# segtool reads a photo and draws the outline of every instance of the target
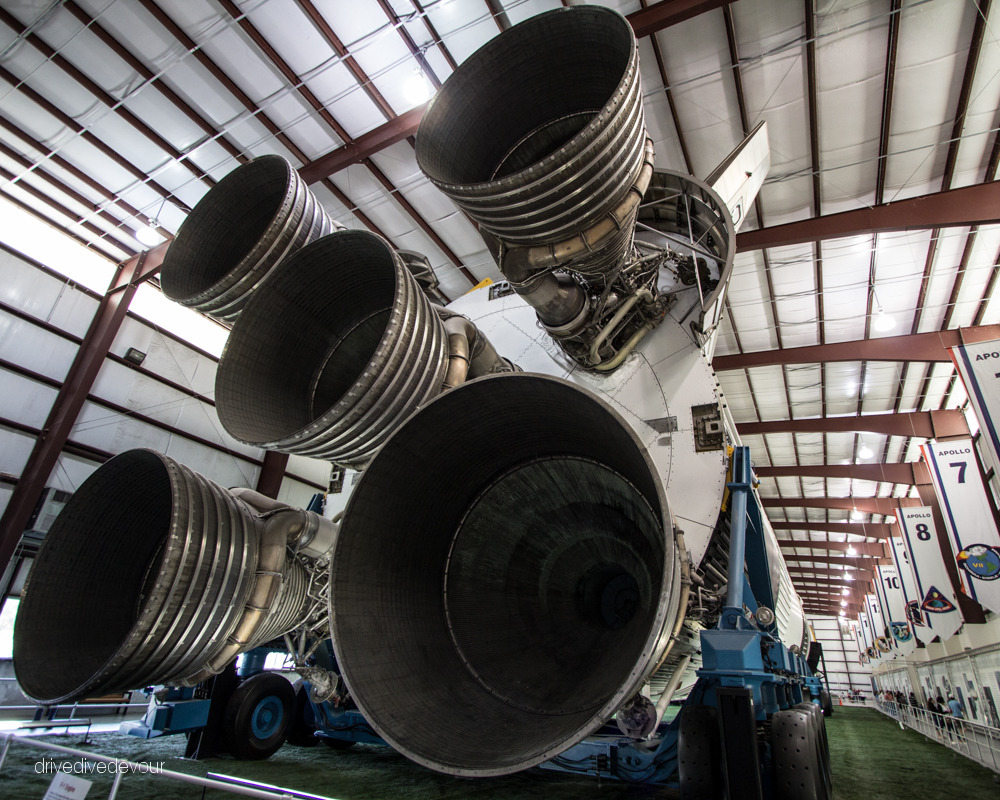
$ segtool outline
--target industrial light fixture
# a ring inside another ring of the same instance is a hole
[[[156,215],[148,220],[148,224],[140,226],[136,231],[135,238],[142,244],[148,247],[154,247],[165,241],[165,237],[162,236],[157,229],[160,225],[158,218],[166,202],[166,198],[163,198]]]
[[[853,546],[849,545],[847,549],[847,554],[851,556],[858,554],[856,550]]]
[[[851,519],[855,521],[861,520],[863,517],[863,513],[859,510],[855,508],[851,513]]]
[[[159,225],[158,219],[150,219],[149,224],[139,227],[136,233],[135,238],[142,244],[149,247],[155,247],[164,241],[164,238],[156,229]]]
[[[845,586],[842,591],[842,596],[846,596],[849,595],[849,591]]]
[[[843,610],[842,609],[839,613],[839,616],[844,617],[846,616],[846,612]]]
[[[872,326],[875,331],[882,332],[886,332],[891,330],[895,327],[896,323],[894,318],[886,314],[881,306],[878,306],[875,318],[873,319]]]
[[[852,574],[848,573],[845,576],[845,580],[849,581],[853,581],[854,579]]]
[[[431,87],[427,79],[419,68],[416,68],[413,75],[404,82],[402,87],[404,95],[408,101],[419,105],[429,100],[431,93]]]
[[[847,602],[843,600],[842,600],[840,604],[842,608],[846,608],[847,604]]]
[[[862,440],[861,447],[858,454],[860,459],[868,459],[873,457],[874,453]]]

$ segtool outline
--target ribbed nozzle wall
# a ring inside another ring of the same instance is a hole
[[[382,238],[363,231],[341,231],[318,240],[282,263],[270,278],[267,291],[254,295],[233,327],[217,371],[216,396],[220,420],[227,431],[238,440],[261,447],[351,464],[365,461],[400,422],[418,406],[441,391],[448,364],[448,339],[443,323],[394,249]]]
[[[168,457],[148,450],[131,450],[106,462],[75,492],[47,534],[34,563],[18,610],[14,638],[14,665],[19,684],[27,695],[44,703],[65,702],[152,685],[179,683],[202,672],[239,626],[247,602],[255,588],[263,523],[229,492]],[[257,643],[293,628],[304,612],[306,576],[302,565],[292,561],[284,564],[280,586],[255,634]]]
[[[455,775],[499,775],[526,768],[554,756],[592,731],[637,690],[664,650],[679,599],[678,563],[663,491],[648,454],[622,419],[592,393],[555,378],[521,373],[486,377],[448,391],[419,410],[389,439],[363,473],[346,510],[332,561],[331,618],[336,653],[353,698],[367,719],[394,748],[426,766]]]
[[[629,192],[644,165],[645,133],[636,39],[627,21],[617,13],[594,5],[553,11],[530,18],[498,36],[466,60],[449,78],[430,105],[419,127],[416,151],[418,163],[429,179],[496,238],[509,244],[529,246],[559,242],[587,230],[612,213]]]
[[[276,154],[257,158],[230,172],[202,198],[182,225],[165,255],[160,277],[163,292],[173,300],[224,321],[234,321],[253,291],[281,261],[312,241],[342,227],[332,220],[289,162]]]

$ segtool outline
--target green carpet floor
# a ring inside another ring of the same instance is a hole
[[[830,748],[835,800],[978,800],[982,798],[1000,798],[1000,786],[995,782],[991,771],[960,755],[954,758],[950,749],[909,729],[901,730],[898,724],[874,709],[837,707],[833,716],[826,720]]]
[[[341,753],[322,746],[306,749],[287,746],[266,762],[249,762],[221,759],[193,762],[180,760],[184,745],[184,737],[167,737],[149,742],[115,734],[100,734],[86,749],[135,761],[164,762],[167,769],[201,775],[211,772],[230,774],[346,800],[449,800],[468,797],[473,800],[504,800],[657,798],[673,796],[656,787],[626,785],[615,781],[586,779],[536,769],[503,778],[470,780],[444,776],[418,766],[387,748],[361,744]],[[993,782],[993,773],[960,756],[954,760],[950,750],[911,731],[901,731],[896,723],[870,709],[837,708],[834,716],[827,720],[836,800],[974,800],[1000,797],[1000,786]],[[0,776],[0,798],[41,799],[52,777],[35,773],[35,766],[42,752],[16,744]],[[203,790],[162,778],[128,775],[118,797],[198,800]],[[96,776],[87,800],[106,798],[112,783],[108,776]],[[45,737],[54,743],[77,748],[81,735]],[[233,795],[210,791],[204,797],[219,800]]]

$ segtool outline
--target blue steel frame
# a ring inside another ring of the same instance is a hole
[[[758,723],[766,721],[769,716],[803,701],[803,688],[810,688],[813,702],[818,703],[820,680],[812,675],[803,655],[790,652],[777,638],[776,625],[760,626],[753,616],[760,605],[775,607],[775,592],[771,582],[762,511],[752,491],[753,481],[749,447],[736,447],[733,454],[732,480],[728,485],[731,495],[730,560],[726,603],[716,629],[701,631],[702,668],[697,671],[698,679],[682,706],[707,705],[718,708],[716,689],[732,687],[749,688],[753,693],[753,706]],[[672,722],[660,726],[657,739],[640,743],[617,735],[593,736],[562,753],[542,767],[635,782],[677,784],[677,750],[681,713]],[[770,758],[762,760],[765,770]]]

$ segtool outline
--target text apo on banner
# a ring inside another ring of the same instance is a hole
[[[926,444],[922,447],[942,509],[949,540],[958,566],[962,591],[988,609],[1000,614],[1000,538],[979,469],[971,438]]]
[[[1000,424],[1000,339],[973,344],[965,344],[950,348],[951,356],[960,374],[968,396],[973,408],[983,430],[984,438],[995,468],[1000,468],[1000,436],[996,427]]]
[[[914,626],[915,634],[923,641],[929,641],[938,635],[943,641],[951,637],[961,626],[963,622],[956,598],[944,561],[932,509],[928,507],[898,508],[896,515],[915,583],[915,600],[907,603],[907,618]]]

